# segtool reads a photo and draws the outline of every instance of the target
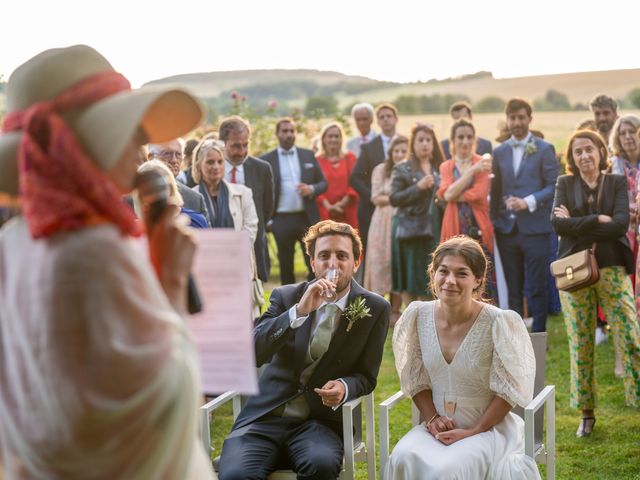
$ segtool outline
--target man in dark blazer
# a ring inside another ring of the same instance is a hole
[[[147,146],[149,159],[157,159],[165,164],[176,178],[180,172],[180,168],[183,156],[182,138],[159,144],[150,144]],[[209,225],[211,224],[207,209],[206,210],[204,197],[199,193],[193,190],[180,182],[176,182],[178,190],[184,201],[183,207],[204,215]]]
[[[358,267],[361,243],[356,230],[347,224],[326,220],[311,227],[304,239],[317,281],[280,287],[273,291],[269,308],[258,321],[254,330],[257,365],[268,364],[260,377],[259,384],[260,393],[249,398],[223,445],[219,475],[220,480],[264,478],[278,468],[292,468],[300,478],[336,479],[340,471],[343,454],[341,405],[346,401],[368,394],[375,388],[388,328],[390,306],[383,298],[362,288],[351,278]],[[328,268],[337,268],[340,274],[335,284],[324,278]],[[333,302],[326,300],[327,291],[335,294]],[[363,302],[361,309],[354,309],[359,300]]]
[[[511,138],[497,147],[494,152],[490,211],[508,290],[509,308],[523,315],[523,293],[525,278],[529,289],[529,313],[533,317],[532,332],[545,331],[548,311],[548,270],[550,255],[550,236],[552,231],[550,217],[559,165],[552,145],[532,135],[529,130],[532,114],[530,103],[518,98],[509,100],[506,106],[507,127],[511,133]]]
[[[250,126],[248,122],[239,116],[232,116],[223,120],[219,128],[219,139],[224,142],[225,169],[225,180],[231,183],[240,183],[251,189],[258,217],[258,231],[254,245],[258,275],[264,283],[269,279],[270,263],[266,233],[266,226],[273,213],[274,203],[273,189],[274,185],[272,171],[268,163],[260,159],[249,155]]]
[[[295,146],[296,126],[293,119],[287,117],[279,120],[276,125],[276,135],[280,146],[260,157],[269,163],[273,172],[275,195],[275,210],[271,227],[277,244],[281,285],[295,283],[294,266],[295,243],[302,241],[307,229],[321,219],[315,198],[325,192],[328,186],[323,173],[312,151]],[[313,278],[308,256],[304,254],[305,260],[309,273],[309,278]]]
[[[471,106],[466,102],[460,101],[462,102],[456,102],[450,106],[450,114],[454,122],[460,118],[464,118],[472,122],[472,113]],[[481,155],[487,153],[491,154],[493,149],[490,141],[478,136],[476,139],[476,154]],[[446,159],[451,159],[450,142],[449,138],[445,138],[440,142]]]
[[[384,161],[392,139],[396,134],[396,126],[398,119],[398,113],[396,107],[391,104],[386,103],[376,106],[376,120],[382,132],[369,142],[362,145],[360,154],[350,177],[350,184],[358,192],[358,223],[365,253],[370,222],[375,207],[371,201],[371,177],[373,168]]]

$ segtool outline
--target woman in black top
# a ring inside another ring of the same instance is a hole
[[[436,192],[439,185],[439,168],[444,159],[440,145],[432,128],[424,124],[416,124],[412,129],[410,141],[410,154],[409,159],[396,165],[392,170],[390,204],[398,209],[394,217],[393,229],[397,241],[395,250],[392,255],[392,290],[401,292],[405,306],[420,297],[427,298],[427,275],[426,270],[431,254],[437,245],[440,238],[441,213],[437,204]]]
[[[589,435],[595,424],[594,340],[598,305],[602,308],[611,325],[612,331],[623,351],[625,398],[628,405],[637,407],[640,403],[640,329],[637,322],[633,291],[629,275],[633,270],[633,259],[626,234],[629,221],[629,205],[626,180],[623,176],[602,173],[607,167],[608,152],[604,142],[597,132],[581,130],[573,134],[569,142],[566,155],[569,174],[558,177],[551,220],[553,228],[560,237],[558,257],[562,258],[590,247],[595,243],[595,253],[601,277],[597,283],[572,292],[560,291],[562,308],[569,339],[571,370],[571,405],[582,410],[582,420],[576,434],[580,437]]]

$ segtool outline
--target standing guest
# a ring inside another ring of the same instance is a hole
[[[364,243],[363,248],[366,256],[366,250],[370,220],[375,207],[371,202],[371,176],[374,167],[384,162],[392,139],[396,134],[396,126],[398,119],[398,113],[395,106],[387,103],[379,105],[376,109],[376,119],[382,132],[369,142],[361,146],[361,152],[358,158],[350,179],[350,183],[359,195],[358,208],[358,224],[360,233]]]
[[[512,137],[494,150],[492,171],[494,175],[491,188],[490,211],[508,290],[509,308],[523,315],[523,292],[526,278],[529,294],[529,313],[533,318],[532,331],[537,332],[545,331],[549,300],[548,293],[551,224],[550,219],[554,188],[558,172],[558,163],[553,145],[533,135],[528,129],[533,116],[530,104],[524,100],[516,98],[508,101],[505,109],[507,125]]]
[[[143,173],[147,171],[153,171],[161,175],[164,179],[166,183],[168,191],[167,203],[176,206],[180,208],[180,213],[187,215],[190,220],[189,226],[193,228],[209,228],[210,225],[205,215],[194,211],[184,207],[184,201],[178,190],[177,181],[167,166],[159,160],[154,159],[147,161],[138,167],[138,173]],[[137,191],[132,194],[134,210],[139,218],[144,218],[143,206],[140,202]]]
[[[627,115],[618,118],[613,126],[609,140],[609,149],[612,155],[611,162],[611,173],[625,176],[627,180],[630,214],[630,220],[627,235],[635,261],[638,252],[637,239],[637,207],[636,198],[639,192],[638,190],[637,179],[639,171],[640,151],[640,144],[637,134],[640,128],[640,117],[633,115]]]
[[[610,141],[610,134],[614,124],[618,116],[617,108],[618,108],[617,102],[611,97],[607,95],[601,94],[593,98],[590,104],[590,109],[594,115],[594,119],[598,131],[602,137],[606,142]]]
[[[465,119],[472,123],[473,120],[471,107],[467,102],[461,101],[452,104],[449,111],[450,115],[454,122],[460,119]],[[480,156],[492,153],[493,148],[490,141],[481,137],[476,137],[475,153]],[[452,158],[450,147],[449,139],[443,139],[441,143],[445,159],[449,159]]]
[[[389,304],[381,297],[364,289],[352,280],[360,255],[361,243],[356,230],[349,225],[326,220],[310,227],[305,238],[306,251],[312,260],[315,281],[279,287],[272,292],[269,308],[258,321],[254,330],[257,365],[267,364],[259,380],[260,395],[250,397],[236,420],[230,435],[224,441],[220,463],[220,480],[243,480],[251,478],[265,478],[283,464],[295,471],[299,478],[320,479],[337,479],[343,461],[342,414],[338,407],[347,401],[369,393],[375,388],[388,328]],[[324,277],[329,269],[337,269],[339,274],[335,282]],[[326,300],[328,291],[334,300]]]
[[[252,245],[256,242],[258,227],[258,218],[251,189],[244,185],[229,183],[224,178],[225,163],[223,150],[215,140],[206,140],[197,146],[194,152],[193,174],[196,185],[193,190],[199,192],[205,199],[205,204],[211,220],[211,228],[232,228],[238,231],[247,231]]]
[[[377,132],[372,128],[372,125],[375,113],[373,106],[368,103],[358,103],[352,107],[351,115],[356,125],[359,135],[357,135],[348,140],[346,144],[348,150],[354,154],[357,159],[360,154],[362,145],[371,141],[377,136]]]
[[[303,244],[303,239],[308,228],[321,219],[316,202],[317,197],[327,191],[327,183],[312,150],[295,147],[296,133],[296,126],[293,119],[286,117],[279,120],[276,125],[276,134],[279,144],[278,148],[263,155],[262,159],[268,163],[272,169],[275,187],[275,213],[273,217],[272,229],[277,245],[281,285],[295,283],[294,265],[295,243]],[[312,278],[310,260],[303,247],[303,254],[310,278]]]
[[[409,147],[409,138],[399,135],[392,140],[387,157],[384,163],[376,166],[372,173],[372,188],[371,201],[376,206],[371,219],[368,244],[371,252],[365,257],[366,269],[364,277],[364,284],[365,288],[383,296],[389,293],[392,311],[390,325],[394,325],[399,317],[402,300],[398,292],[392,291],[391,286],[392,256],[392,242],[394,242],[392,227],[393,219],[393,208],[390,203],[391,185],[391,173],[394,166],[406,160]]]
[[[258,217],[258,230],[254,248],[259,278],[264,282],[268,280],[270,268],[270,264],[266,231],[266,226],[272,217],[274,209],[274,184],[272,170],[268,163],[261,159],[249,155],[249,143],[251,132],[249,122],[238,116],[232,116],[223,120],[219,127],[219,140],[224,142],[225,180],[229,183],[245,185],[251,189]]]
[[[635,290],[636,308],[640,307],[640,285],[637,281],[640,269],[637,262],[638,254],[638,215],[637,200],[639,192],[637,181],[638,181],[640,153],[640,141],[637,135],[640,130],[640,118],[634,115],[627,115],[618,118],[614,124],[609,139],[609,149],[612,155],[611,164],[611,173],[626,176],[627,182],[630,216],[627,234],[635,266],[632,282]],[[616,341],[619,337],[614,337],[615,360],[615,375],[622,378],[623,372],[620,347]],[[597,335],[601,329],[596,330]]]
[[[340,124],[336,122],[332,122],[325,125],[321,131],[321,147],[316,159],[322,170],[328,186],[326,192],[316,197],[316,201],[319,211],[321,220],[331,219],[340,222],[347,223],[357,229],[357,200],[358,196],[354,189],[349,185],[349,179],[357,158],[350,151],[343,152],[343,144],[344,132]]]
[[[177,181],[183,183],[189,187],[189,188],[193,188],[196,184],[193,179],[192,172],[192,161],[193,151],[198,144],[200,140],[193,138],[186,141],[183,148],[183,159],[180,168],[180,172],[176,178]]]
[[[571,406],[582,411],[582,419],[576,433],[578,437],[588,436],[592,432],[595,422],[594,334],[596,326],[596,311],[599,304],[611,326],[612,333],[621,349],[624,372],[625,402],[630,406],[640,406],[640,328],[637,321],[632,285],[628,275],[634,268],[631,251],[626,233],[629,221],[629,205],[627,183],[623,176],[601,173],[607,169],[608,152],[604,141],[598,133],[583,129],[573,134],[569,141],[566,156],[569,173],[558,178],[555,194],[552,222],[554,229],[560,237],[558,256],[562,258],[591,247],[595,242],[595,254],[601,278],[594,284],[572,292],[559,292],[568,335],[571,367]]]
[[[454,237],[439,245],[429,266],[430,281],[435,301],[415,302],[408,306],[395,328],[393,336],[393,351],[402,391],[410,396],[426,422],[415,427],[396,444],[383,477],[388,480],[443,479],[541,479],[535,461],[524,453],[523,420],[510,410],[516,405],[524,407],[532,400],[536,365],[533,348],[521,317],[513,311],[503,310],[483,302],[482,296],[488,262],[478,242],[466,237]]]
[[[258,233],[258,218],[251,189],[244,185],[229,183],[224,178],[225,164],[223,150],[215,139],[208,139],[201,142],[194,150],[193,175],[196,185],[193,189],[203,195],[211,222],[211,228],[232,228],[236,231],[247,231],[252,247],[253,247]],[[262,291],[262,283],[258,276],[254,249],[252,248],[250,261],[251,265],[250,270],[251,280],[258,288],[253,290],[252,305],[253,313],[252,318],[258,318],[260,314],[260,308],[264,300],[259,292]]]
[[[439,199],[446,203],[442,224],[440,241],[444,242],[449,238],[460,235],[466,235],[480,242],[490,260],[493,264],[494,237],[493,228],[489,215],[489,204],[488,199],[490,183],[489,175],[492,167],[491,158],[484,158],[474,152],[475,142],[475,128],[471,122],[463,118],[453,123],[450,136],[453,157],[440,165],[441,182],[437,194]],[[495,274],[490,267],[487,277],[487,293],[492,300],[497,301],[497,294],[495,282]]]
[[[125,77],[116,72],[104,57],[86,45],[44,51],[17,68],[7,82],[7,112],[0,137],[0,190],[16,195],[19,187],[25,213],[5,225],[0,234],[0,418],[0,455],[5,478],[72,479],[214,479],[210,462],[199,442],[197,408],[201,400],[198,361],[185,324],[187,283],[196,247],[192,232],[176,219],[177,208],[167,208],[155,225],[149,225],[149,255],[143,255],[133,237],[142,233],[142,225],[120,197],[133,189],[141,144],[166,142],[194,129],[202,118],[199,102],[184,90],[157,86],[132,90]]]
[[[156,159],[162,162],[167,166],[174,176],[174,178],[178,176],[180,172],[180,166],[183,156],[183,140],[181,138],[158,144],[148,144],[148,159]],[[189,209],[195,212],[203,214],[209,222],[211,221],[205,207],[204,198],[197,192],[193,191],[183,183],[179,182],[177,184],[178,190],[184,201],[184,207]]]
[[[417,123],[412,129],[410,141],[410,155],[408,160],[393,167],[392,172],[390,202],[397,210],[393,228],[396,232],[397,250],[392,260],[392,291],[401,292],[405,306],[418,298],[424,298],[427,294],[427,279],[426,268],[429,262],[429,257],[439,242],[441,217],[439,208],[436,202],[436,194],[439,184],[439,168],[443,161],[443,154],[433,129],[429,126]]]

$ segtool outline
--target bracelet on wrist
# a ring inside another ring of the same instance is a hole
[[[441,416],[437,413],[435,413],[429,420],[426,424],[426,428],[428,428],[434,420],[435,420]]]

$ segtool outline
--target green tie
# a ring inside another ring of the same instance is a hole
[[[317,328],[310,344],[310,356],[313,361],[317,360],[327,351],[332,337],[334,321],[339,308],[335,303],[328,303],[324,309],[324,319]]]

